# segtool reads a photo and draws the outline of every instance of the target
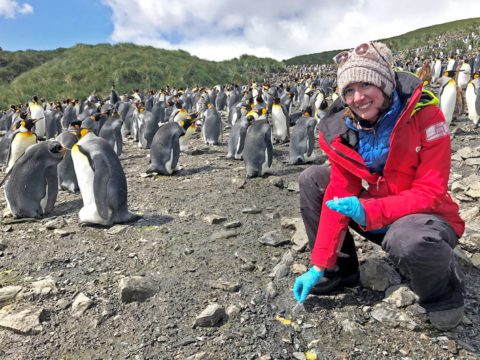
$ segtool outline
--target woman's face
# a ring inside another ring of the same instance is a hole
[[[364,120],[374,123],[378,118],[383,109],[384,100],[385,98],[383,93],[377,86],[363,82],[355,83],[350,84],[344,89],[343,96],[347,105],[357,116]]]

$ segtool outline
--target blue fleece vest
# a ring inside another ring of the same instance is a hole
[[[402,110],[402,105],[396,90],[393,94],[393,102],[391,107],[386,112],[374,125],[371,129],[365,130],[358,130],[352,122],[350,118],[346,117],[346,122],[347,126],[358,134],[358,152],[362,157],[368,169],[372,173],[382,174],[388,155],[390,148],[390,136]]]

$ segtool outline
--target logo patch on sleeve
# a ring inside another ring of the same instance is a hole
[[[433,125],[432,125],[426,129],[426,140],[428,141],[432,141],[450,135],[449,129],[448,125],[444,122],[440,122]]]

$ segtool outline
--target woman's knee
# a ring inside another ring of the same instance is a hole
[[[304,170],[300,173],[298,181],[300,189],[313,189],[324,188],[328,185],[330,174],[330,170],[324,166],[318,165],[313,165]]]

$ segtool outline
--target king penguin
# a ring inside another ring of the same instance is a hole
[[[8,154],[6,163],[7,165],[6,172],[9,172],[19,157],[23,155],[26,149],[30,146],[36,144],[37,140],[37,135],[31,131],[34,125],[34,121],[30,119],[20,121],[19,128],[15,132],[11,140]]]
[[[204,122],[202,128],[202,137],[206,145],[218,145],[221,140],[222,130],[222,125],[221,118],[216,108],[214,107],[212,102],[208,102],[207,106],[207,110],[203,112]]]
[[[45,113],[41,102],[39,102],[37,95],[33,96],[32,101],[29,105],[30,118],[34,120],[35,124],[35,128],[34,131],[38,138],[42,140],[45,139],[46,133],[46,126]]]
[[[58,194],[57,166],[64,154],[65,150],[58,141],[50,140],[30,146],[14,165],[5,186],[5,195],[7,203],[7,207],[14,217],[19,218],[39,218],[47,214],[52,211]]]
[[[273,99],[271,118],[273,129],[273,140],[279,142],[284,143],[288,141],[290,136],[289,130],[290,118],[287,110],[284,106],[280,104],[280,97],[276,97]]]
[[[127,183],[125,174],[119,160],[112,147],[102,138],[98,137],[88,129],[82,128],[80,140],[72,147],[72,157],[83,202],[83,206],[79,213],[79,218],[80,224],[85,225],[93,224],[107,226],[119,223],[131,222],[135,220],[139,217],[133,214],[128,211],[127,202]]]
[[[437,57],[435,61],[433,66],[432,77],[432,83],[434,83],[438,80],[439,80],[441,76],[441,72],[442,66],[441,59]]]
[[[440,107],[445,117],[448,127],[452,121],[453,113],[455,109],[457,94],[457,87],[454,77],[455,72],[453,70],[444,72],[442,79],[442,84],[439,93],[440,103]]]
[[[468,113],[468,117],[473,123],[475,127],[478,127],[480,116],[480,78],[478,73],[475,73],[473,79],[469,81],[466,90],[465,94],[467,106]]]
[[[312,108],[307,108],[303,116],[298,119],[292,131],[292,135],[289,146],[289,164],[302,164],[314,160],[316,157],[314,153],[315,141],[315,128],[317,124],[317,120],[311,116]]]
[[[252,115],[248,115],[248,116],[240,118],[231,129],[228,144],[228,148],[227,159],[234,159],[241,160],[243,157],[243,153],[245,142],[246,133],[248,128],[254,120],[254,118]]]
[[[271,168],[272,162],[273,147],[272,140],[272,130],[270,125],[266,119],[262,119],[256,120],[249,126],[246,133],[245,144],[243,154],[243,158],[246,170],[246,177],[250,178],[263,176],[269,172]]]
[[[181,123],[185,124],[185,120],[190,120],[190,125],[186,128],[185,129],[185,133],[180,139],[180,151],[183,152],[188,150],[189,146],[189,142],[191,138],[196,131],[196,127],[195,118],[196,120],[198,114],[195,113],[187,115],[186,119],[182,120],[181,119],[178,123],[182,124]]]
[[[179,122],[169,122],[161,125],[154,136],[150,150],[150,165],[146,172],[151,173],[155,172],[164,175],[170,175],[175,171],[180,169],[178,162],[180,154],[180,138],[184,136],[187,130],[191,125],[195,126],[193,119],[186,119]]]
[[[119,156],[122,154],[123,147],[123,143],[121,131],[123,122],[119,113],[113,112],[107,119],[100,131],[99,134],[100,137],[105,139],[112,147],[115,153]]]
[[[61,190],[65,190],[76,194],[79,190],[78,183],[71,154],[71,150],[73,146],[79,139],[81,122],[79,121],[74,121],[70,123],[69,128],[57,136],[55,140],[59,142],[66,150],[64,157],[60,162],[57,167],[59,187]]]

